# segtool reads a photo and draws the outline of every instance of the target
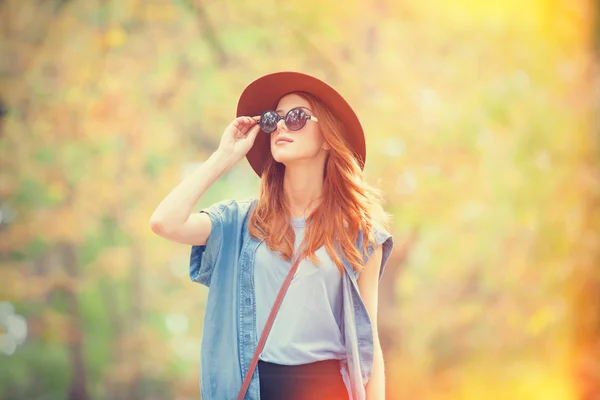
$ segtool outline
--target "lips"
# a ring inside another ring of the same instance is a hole
[[[281,136],[276,139],[275,144],[277,144],[283,142],[292,142],[294,141],[290,138],[283,136]]]

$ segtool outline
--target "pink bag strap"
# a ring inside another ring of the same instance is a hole
[[[265,345],[268,335],[284,297],[296,271],[297,271],[301,258],[298,256],[291,269],[285,279],[275,301],[264,328],[249,367],[247,371],[237,398],[237,400],[243,400],[251,381],[255,369],[258,363],[259,357]]]

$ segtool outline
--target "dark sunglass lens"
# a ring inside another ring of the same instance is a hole
[[[264,114],[263,114],[261,119],[259,123],[260,123],[261,130],[266,133],[271,133],[276,130],[278,121],[279,121],[279,117],[277,113],[271,111]]]
[[[287,113],[285,122],[287,127],[291,130],[296,131],[302,128],[306,122],[307,117],[305,113],[302,109],[296,108],[291,110]]]

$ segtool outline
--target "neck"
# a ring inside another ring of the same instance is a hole
[[[284,180],[284,191],[286,199],[290,208],[291,217],[308,217],[320,203],[323,192],[323,165],[319,165],[315,163],[313,167],[304,165],[301,167],[287,166],[285,171]]]

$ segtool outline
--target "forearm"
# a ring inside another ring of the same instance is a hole
[[[367,400],[385,400],[385,371],[383,355],[380,345],[376,342],[374,353],[374,359],[373,370],[370,378],[367,384],[366,388]]]
[[[206,161],[183,180],[162,200],[152,215],[151,220],[162,225],[179,225],[185,223],[198,201],[211,185],[231,167],[232,163],[228,157],[215,151]]]

